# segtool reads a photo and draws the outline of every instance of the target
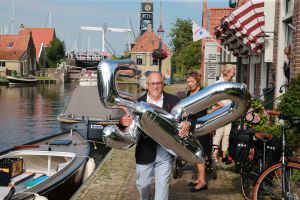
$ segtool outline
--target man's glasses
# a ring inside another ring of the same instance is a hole
[[[147,84],[153,87],[156,86],[162,86],[163,82],[148,82]]]

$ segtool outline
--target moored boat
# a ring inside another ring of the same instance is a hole
[[[68,132],[62,133],[24,145],[17,146],[7,151],[3,152],[0,156],[0,181],[1,187],[14,188],[16,194],[27,192],[37,193],[50,199],[69,199],[86,178],[91,174],[95,166],[92,159],[89,159],[90,147],[89,143],[76,131],[70,131]]]
[[[77,86],[74,90],[67,105],[65,109],[57,118],[60,123],[61,129],[66,131],[71,129],[76,130],[83,135],[87,135],[88,139],[98,140],[102,140],[102,131],[104,127],[109,124],[118,124],[119,118],[123,114],[117,109],[108,109],[104,107],[100,100],[98,92],[98,87],[94,86],[87,87],[83,86]]]
[[[79,85],[82,86],[97,86],[97,70],[96,72],[95,67],[90,67],[92,68],[86,68],[82,69],[81,74],[79,80]]]
[[[9,82],[9,84],[33,84],[37,83],[37,79],[34,77],[30,78],[16,77],[10,76],[6,76],[6,78]]]

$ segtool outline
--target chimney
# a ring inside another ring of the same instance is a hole
[[[25,28],[23,24],[20,25],[20,30],[23,30]]]

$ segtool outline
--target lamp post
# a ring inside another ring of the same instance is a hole
[[[163,30],[161,23],[157,31],[159,39],[159,49],[158,47],[159,51],[161,51],[162,47],[162,40],[164,32],[164,28]],[[162,58],[160,56],[159,58],[159,72],[161,73],[162,62]]]

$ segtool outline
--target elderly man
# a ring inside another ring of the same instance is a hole
[[[169,180],[172,170],[172,156],[160,145],[151,138],[144,133],[142,133],[136,147],[135,158],[136,156],[136,173],[137,181],[136,179],[137,188],[139,192],[141,200],[148,200],[150,197],[150,190],[151,180],[154,174],[155,182],[155,200],[167,200],[169,192]],[[147,93],[138,99],[138,101],[144,101],[149,103],[154,104],[162,108],[168,112],[170,112],[174,105],[179,101],[177,97],[167,93],[163,92],[164,83],[163,78],[161,74],[157,72],[152,72],[147,78]],[[187,122],[182,122],[180,125],[179,136],[184,137],[188,134],[191,125]],[[130,116],[125,114],[124,116],[120,118],[120,124],[124,126],[128,126],[132,123],[132,119]]]

